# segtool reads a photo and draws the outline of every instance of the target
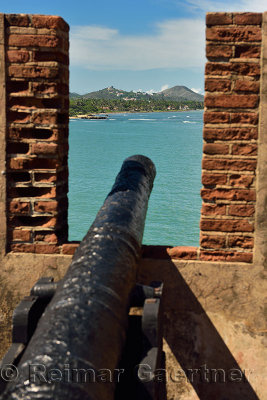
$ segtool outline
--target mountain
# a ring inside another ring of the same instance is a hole
[[[164,90],[158,93],[157,96],[158,96],[167,100],[172,100],[179,101],[183,100],[196,101],[204,101],[204,96],[193,91],[185,86],[174,86],[174,87]]]
[[[143,100],[155,99],[181,101],[197,101],[204,102],[204,96],[200,94],[194,92],[190,89],[185,86],[175,86],[171,88],[156,93],[150,94],[143,92],[126,91],[114,88],[115,87],[111,86],[100,90],[88,93],[83,95],[79,95],[75,93],[70,93],[70,97],[73,98],[96,99],[113,99],[130,100],[134,99]]]

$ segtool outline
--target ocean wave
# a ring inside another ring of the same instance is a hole
[[[127,120],[131,121],[155,121],[156,119],[141,118],[131,118]]]
[[[183,123],[195,124],[198,122],[194,121],[183,121]]]

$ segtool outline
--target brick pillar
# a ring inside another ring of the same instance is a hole
[[[69,92],[68,79],[68,35],[69,27],[61,17],[50,16],[15,14],[1,14],[2,25],[2,35],[5,45],[6,126],[6,170],[7,182],[6,191],[7,251],[45,253],[60,253],[59,245],[67,240],[68,233],[67,214],[68,203],[67,199],[68,185],[68,96]]]
[[[260,77],[261,31],[262,14],[252,13],[207,13],[206,50],[208,61],[206,65],[205,80],[204,145],[203,151],[202,196],[203,202],[200,226],[201,231],[200,242],[200,259],[216,261],[235,261],[252,262],[254,241],[254,223],[256,195],[255,181],[257,158],[258,118]]]

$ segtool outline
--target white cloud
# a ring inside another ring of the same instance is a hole
[[[165,90],[169,88],[169,86],[170,85],[166,84],[162,86],[160,90],[161,91]]]
[[[202,93],[202,89],[200,88],[191,88],[192,91],[196,93]]]
[[[118,30],[97,26],[76,26],[71,29],[70,41],[71,45],[70,49],[71,61],[72,65],[78,65],[88,69],[99,70],[146,70],[158,68],[175,68],[202,67],[204,63],[205,25],[204,19],[175,19],[161,22],[156,25],[156,30],[155,34],[145,35],[123,35]]]

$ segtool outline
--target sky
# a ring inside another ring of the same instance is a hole
[[[0,13],[24,13],[54,15],[61,15],[70,26],[70,91],[83,94],[110,86],[124,90],[138,90],[150,92],[156,92],[177,85],[183,85],[199,93],[204,93],[205,37],[205,13],[212,11],[245,11],[260,12],[267,11],[267,0],[261,0],[118,0],[48,0],[39,2],[35,0],[1,0]]]

